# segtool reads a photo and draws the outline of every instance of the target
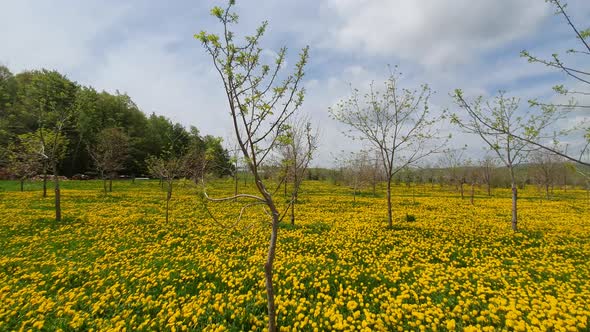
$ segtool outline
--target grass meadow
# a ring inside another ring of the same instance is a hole
[[[479,187],[473,205],[450,187],[398,186],[394,187],[395,226],[386,229],[386,205],[382,187],[374,198],[370,192],[358,195],[354,203],[350,188],[312,180],[303,183],[295,226],[290,225],[287,216],[280,229],[274,275],[277,294],[278,323],[283,331],[460,331],[568,331],[589,330],[590,306],[590,203],[586,190],[556,190],[553,200],[541,199],[542,195],[532,186],[521,191],[519,202],[520,230],[517,234],[510,230],[510,189],[496,189],[490,198]],[[53,193],[42,199],[39,183],[27,183],[22,193],[17,182],[0,181],[0,330],[36,331],[136,331],[263,331],[267,325],[263,267],[269,238],[268,216],[255,206],[246,210],[239,224],[234,223],[245,201],[207,204],[216,221],[207,214],[197,186],[185,181],[175,181],[169,223],[164,222],[165,194],[156,181],[115,181],[112,193],[105,195],[99,181],[64,181],[62,190],[63,222],[53,222]],[[209,195],[217,197],[233,192],[231,180],[216,180],[209,185]]]

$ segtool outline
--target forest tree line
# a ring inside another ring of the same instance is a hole
[[[0,66],[0,178],[21,178],[17,173],[28,172],[22,168],[31,167],[28,176],[42,173],[44,167],[38,157],[54,143],[59,146],[56,151],[58,174],[68,177],[84,175],[100,177],[100,161],[96,159],[98,151],[111,145],[112,150],[117,152],[120,165],[108,175],[149,176],[148,162],[150,158],[189,153],[203,154],[206,150],[212,162],[208,164],[208,171],[218,176],[230,174],[233,167],[228,153],[223,147],[221,139],[200,133],[196,127],[187,128],[161,115],[143,113],[128,95],[117,92],[113,94],[105,91],[99,92],[93,87],[80,85],[58,72],[44,69],[27,71],[14,74],[5,66]],[[54,138],[52,129],[59,125],[63,126]],[[45,146],[40,148],[39,139],[45,140]]]

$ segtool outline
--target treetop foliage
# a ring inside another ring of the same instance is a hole
[[[64,141],[68,143],[59,159],[60,174],[68,176],[87,173],[94,174],[96,167],[96,160],[90,155],[101,145],[106,149],[103,136],[110,130],[113,135],[115,130],[126,138],[125,143],[128,156],[116,171],[121,174],[136,175],[145,175],[148,171],[146,163],[147,156],[159,156],[170,152],[179,153],[188,149],[194,140],[199,139],[204,143],[200,148],[214,151],[217,167],[211,170],[218,175],[227,174],[225,170],[230,163],[228,153],[221,145],[221,141],[207,136],[201,136],[196,128],[187,129],[165,117],[154,113],[148,115],[144,114],[128,95],[117,91],[113,94],[105,91],[99,92],[91,86],[82,86],[72,81],[59,72],[45,69],[26,71],[14,75],[6,66],[0,66],[0,168],[7,169],[15,157],[10,150],[22,143],[23,135],[48,134],[56,125],[60,125]],[[44,140],[50,143],[46,135]]]

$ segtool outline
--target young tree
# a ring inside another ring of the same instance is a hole
[[[207,157],[208,161],[207,166],[207,170],[219,177],[230,175],[232,174],[234,166],[232,162],[228,151],[223,147],[221,138],[209,135],[203,136],[203,141],[205,145],[205,149],[207,153]]]
[[[291,178],[293,184],[292,188],[290,205],[291,215],[291,224],[295,225],[295,206],[297,202],[300,187],[308,167],[313,157],[313,153],[317,148],[318,133],[312,129],[311,122],[306,118],[301,118],[290,121],[286,130],[286,134],[283,140],[280,153],[282,158],[282,162],[286,169],[283,180],[286,184],[288,178]]]
[[[416,174],[415,173],[413,169],[409,167],[405,167],[405,168],[401,170],[400,177],[400,178],[405,184],[407,188],[410,188],[415,181]]]
[[[539,187],[544,189],[546,199],[551,199],[550,191],[553,187],[555,181],[561,164],[560,159],[557,155],[551,153],[544,150],[533,151],[530,158],[532,163],[529,170],[530,170],[532,177]]]
[[[184,162],[184,176],[193,180],[198,185],[201,179],[205,174],[207,170],[206,156],[207,150],[206,142],[200,137],[198,130],[194,127],[191,128],[190,141],[186,151],[183,156]]]
[[[440,166],[446,171],[449,184],[454,185],[456,190],[460,192],[462,200],[464,197],[464,185],[466,182],[466,161],[464,157],[464,153],[465,149],[450,149],[445,151],[442,155],[440,159]]]
[[[47,187],[48,175],[53,163],[58,164],[65,158],[69,141],[65,135],[46,129],[40,129],[30,134],[32,135],[31,142],[35,143],[37,155],[41,158],[41,167],[43,182],[43,197],[47,197]],[[56,175],[54,173],[52,176],[54,182],[60,179],[55,179]],[[56,210],[58,206],[56,203]]]
[[[95,145],[91,147],[89,152],[94,162],[95,166],[103,181],[104,194],[107,194],[107,178],[109,181],[109,191],[112,191],[112,180],[114,175],[124,167],[128,155],[129,137],[119,128],[105,128],[98,135],[97,141]]]
[[[236,1],[230,0],[226,8],[214,7],[211,12],[221,23],[223,31],[220,35],[203,31],[194,37],[200,41],[211,58],[223,84],[227,99],[233,128],[240,149],[251,173],[260,196],[241,194],[219,199],[209,198],[204,189],[204,196],[210,200],[220,202],[232,200],[238,197],[254,200],[256,205],[264,205],[270,210],[271,222],[271,232],[266,261],[264,265],[269,320],[268,331],[276,331],[277,327],[273,280],[273,265],[275,257],[280,214],[272,194],[261,175],[261,168],[286,132],[286,123],[294,112],[300,108],[304,98],[304,89],[300,86],[308,56],[308,47],[304,48],[296,65],[295,73],[286,77],[281,81],[279,72],[285,65],[286,48],[282,48],[278,53],[273,66],[262,64],[261,54],[263,49],[259,47],[259,42],[267,27],[267,21],[261,25],[253,36],[245,37],[245,44],[236,44],[231,27],[238,22],[238,16],[231,10]]]
[[[38,153],[38,142],[34,134],[29,133],[27,134],[22,134],[17,137],[16,141],[9,144],[7,149],[8,153],[8,172],[19,179],[20,183],[20,191],[24,191],[24,181],[37,174],[41,168],[41,159]]]
[[[32,110],[36,116],[38,128],[37,132],[40,145],[39,154],[43,157],[44,169],[51,168],[53,176],[55,197],[55,221],[61,221],[61,196],[58,167],[60,162],[65,156],[63,143],[67,143],[67,139],[62,136],[74,113],[74,105],[77,88],[76,84],[72,82],[56,71],[41,70],[32,72],[29,84],[23,90],[20,97],[22,105]],[[44,195],[46,191],[46,177],[44,173]]]
[[[460,117],[454,113],[452,117],[452,122],[468,133],[478,135],[500,159],[509,170],[512,192],[512,217],[511,226],[514,231],[518,230],[517,219],[517,180],[514,167],[525,160],[529,151],[527,142],[536,140],[540,135],[542,130],[551,124],[554,116],[555,108],[551,107],[546,107],[541,115],[522,115],[518,114],[519,99],[505,97],[504,92],[500,91],[499,95],[492,101],[484,101],[481,96],[469,103],[465,98],[461,90],[457,89],[453,96],[458,106],[466,112],[467,117]],[[517,139],[516,136],[526,138],[526,140]]]
[[[474,205],[475,191],[475,186],[481,181],[482,177],[480,168],[474,166],[471,160],[468,159],[465,164],[464,171],[464,177],[466,182],[470,184],[470,201],[471,205]]]
[[[427,183],[430,184],[430,189],[433,190],[435,185],[436,177],[438,169],[437,170],[436,166],[430,163],[426,163],[422,168],[421,166],[421,173],[424,180],[425,184]]]
[[[564,158],[560,158],[559,165],[560,165],[559,170],[561,174],[561,181],[564,192],[567,192],[568,188],[568,184],[572,182],[569,176],[575,174],[577,170],[585,170],[584,169],[584,165],[577,165],[571,162]],[[576,173],[580,174],[579,171]]]
[[[169,204],[172,197],[173,189],[173,180],[182,175],[186,168],[185,159],[174,155],[169,155],[166,157],[160,157],[150,156],[146,161],[147,166],[150,174],[163,180],[166,185],[166,196],[165,217],[165,221],[169,222]]]
[[[41,154],[44,162],[44,170],[48,169],[45,165],[49,165],[51,168],[54,185],[55,205],[55,218],[56,222],[61,222],[61,194],[60,181],[58,171],[58,164],[65,156],[65,152],[67,149],[67,139],[61,134],[67,118],[61,118],[56,126],[48,134],[43,128],[38,131],[39,135],[39,140],[41,144]],[[46,172],[44,172],[44,195],[46,188]]]
[[[377,184],[381,181],[382,181],[383,176],[382,175],[382,169],[380,165],[380,154],[378,150],[373,149],[372,158],[371,173],[372,177],[371,181],[372,193],[373,197],[377,197]]]
[[[496,160],[490,155],[485,155],[479,162],[479,173],[481,182],[486,185],[487,191],[487,195],[491,197],[491,192],[492,182],[494,171],[497,166]]]
[[[26,127],[30,127],[29,131],[37,132],[40,146],[39,152],[43,159],[43,195],[46,196],[47,173],[50,169],[53,173],[56,208],[56,219],[61,220],[60,193],[58,167],[65,155],[58,152],[62,149],[58,143],[62,142],[67,143],[64,130],[74,115],[74,107],[77,85],[56,71],[41,70],[21,73],[17,75],[18,87],[16,107],[29,115],[21,117]],[[26,118],[31,118],[31,124]],[[50,134],[51,138],[46,136]]]
[[[391,196],[391,186],[393,178],[399,171],[436,152],[446,143],[444,139],[437,142],[438,132],[434,127],[445,115],[431,116],[429,109],[430,88],[425,84],[418,90],[403,89],[398,85],[401,75],[395,70],[385,83],[385,88],[383,92],[375,91],[373,84],[370,85],[370,91],[361,98],[358,90],[354,89],[351,97],[338,103],[334,108],[330,108],[330,112],[333,118],[347,125],[351,128],[346,134],[354,138],[368,141],[373,147],[379,151],[387,185],[387,202],[388,224],[390,228],[393,224]]]
[[[550,59],[538,57],[523,49],[521,56],[525,58],[531,63],[538,63],[557,70],[561,71],[576,82],[581,85],[582,89],[569,89],[562,85],[553,86],[553,90],[560,95],[571,98],[565,103],[552,103],[542,102],[536,99],[529,100],[531,106],[542,108],[549,107],[553,107],[562,108],[568,110],[588,110],[590,106],[578,103],[577,97],[590,95],[590,91],[584,91],[584,89],[590,87],[590,72],[583,68],[567,64],[563,57],[557,52],[553,53]],[[573,33],[580,48],[576,49],[572,48],[565,51],[569,55],[575,57],[570,63],[582,63],[590,58],[590,28],[583,30],[578,28],[566,10],[568,5],[563,0],[545,0],[549,3],[556,9],[556,15],[562,16],[565,21]],[[590,147],[590,128],[587,121],[581,124],[586,142],[581,146],[579,154],[575,155],[564,150],[553,144],[545,144],[538,141],[540,140],[531,140],[526,137],[520,136],[514,136],[547,151],[560,156],[579,165],[586,166],[590,166],[590,159],[583,159],[588,156],[586,153]]]
[[[347,174],[344,175],[346,181],[352,188],[362,189],[365,187],[370,187],[373,197],[377,197],[377,186],[379,182],[383,180],[381,156],[379,151],[375,149],[364,149],[357,152],[351,153],[348,159],[344,159],[345,170]],[[358,185],[353,185],[356,180]]]
[[[228,168],[229,174],[232,177],[234,186],[234,196],[238,195],[239,191],[239,177],[241,162],[241,151],[238,143],[231,137],[226,140],[226,149],[225,149],[230,157],[230,167]],[[235,200],[237,201],[237,197]]]
[[[207,151],[202,150],[207,146],[198,134],[197,128],[191,128],[191,134],[187,133],[185,129],[179,124],[175,124],[162,138],[162,144],[164,149],[159,156],[151,155],[146,159],[146,164],[148,171],[151,175],[159,178],[162,187],[166,186],[166,206],[165,210],[166,222],[169,220],[169,204],[172,197],[174,180],[181,176],[185,176],[192,177],[199,176],[203,177],[206,171],[207,163],[204,161]]]
[[[351,153],[340,160],[343,177],[344,182],[353,190],[353,203],[356,203],[356,196],[362,189],[368,187],[373,176],[371,169],[373,164],[370,157],[369,152],[365,150]]]

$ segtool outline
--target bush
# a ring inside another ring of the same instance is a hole
[[[405,221],[408,222],[414,222],[416,221],[416,217],[414,215],[408,214],[406,212]]]

